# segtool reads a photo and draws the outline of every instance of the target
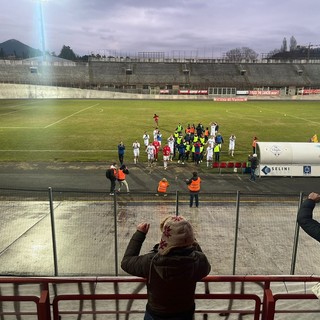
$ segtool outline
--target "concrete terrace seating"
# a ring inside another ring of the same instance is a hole
[[[242,65],[242,69],[246,71],[245,75],[248,79],[251,85],[256,86],[266,86],[267,83],[271,86],[287,86],[292,85],[299,86],[303,86],[306,84],[305,79],[298,75],[297,69],[294,65],[290,64],[246,64]]]
[[[126,62],[109,62],[109,63],[101,61],[96,61],[89,64],[89,71],[90,81],[94,84],[125,84],[128,82],[128,78],[126,74],[126,71],[129,67]]]
[[[131,81],[141,84],[159,84],[159,85],[171,83],[184,83],[189,81],[186,81],[186,76],[183,72],[181,64],[175,63],[132,63],[133,72],[131,76],[130,75]]]
[[[320,65],[318,64],[304,64],[302,65],[298,65],[296,66],[297,70],[301,70],[302,71],[301,76],[303,78],[310,83],[310,85],[318,84],[319,87],[320,83],[319,85],[320,79]]]
[[[205,64],[207,63],[199,64],[194,63],[187,66],[190,68],[190,81],[193,82],[205,83],[212,86],[229,86],[232,84],[231,86],[243,86],[247,84],[247,79],[241,75],[239,69],[238,65],[234,64]]]
[[[69,84],[69,85],[73,83],[78,84],[88,80],[88,75],[86,66],[48,66],[16,65],[0,65],[0,82],[15,83],[37,84],[42,85],[60,85]]]
[[[205,89],[209,87],[229,87],[247,90],[251,90],[257,87],[282,87],[295,86],[299,88],[307,87],[320,88],[320,63],[314,63],[229,63],[183,62],[157,62],[123,61],[103,61],[97,60],[86,63],[80,62],[69,64],[48,64],[9,60],[0,64],[0,82],[9,83],[66,86],[96,85],[127,86],[138,87],[145,86],[183,86],[187,84],[189,88]]]

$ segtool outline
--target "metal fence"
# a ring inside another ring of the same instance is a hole
[[[1,319],[19,319],[58,320],[65,319],[102,320],[106,319],[129,320],[141,320],[144,314],[147,297],[145,285],[146,279],[134,277],[47,277],[43,278],[19,277],[0,277],[0,315]],[[271,320],[295,320],[299,319],[308,320],[314,320],[319,319],[319,302],[316,295],[312,293],[312,287],[320,281],[320,277],[311,276],[208,276],[197,283],[195,295],[196,306],[194,320],[238,319]]]
[[[109,195],[104,192],[74,192],[48,189],[47,190],[22,190],[0,189],[1,232],[0,237],[0,275],[49,276],[112,276],[125,275],[119,265],[128,242],[138,223],[146,221],[151,224],[147,238],[141,250],[142,254],[150,251],[160,238],[159,224],[163,218],[170,214],[182,215],[191,221],[195,229],[197,239],[212,265],[212,274],[219,275],[294,275],[317,274],[320,264],[317,246],[314,240],[299,230],[296,219],[298,209],[304,194],[246,194],[238,192],[230,193],[201,193],[199,208],[189,207],[189,193],[170,193],[167,197],[159,197],[152,193],[137,193]]]

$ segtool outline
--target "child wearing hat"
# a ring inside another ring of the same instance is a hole
[[[209,274],[211,267],[195,238],[193,228],[189,222],[182,216],[168,216],[160,223],[160,229],[162,233],[160,243],[156,245],[151,252],[143,255],[139,255],[143,243],[149,230],[150,224],[144,222],[139,224],[128,245],[121,263],[122,269],[128,273],[135,276],[146,278],[148,301],[146,306],[145,319],[160,319],[189,320],[193,319],[195,308],[194,294],[197,282]]]

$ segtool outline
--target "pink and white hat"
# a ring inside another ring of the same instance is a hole
[[[194,235],[193,229],[190,223],[182,216],[169,216],[162,221],[161,225],[160,223],[160,228],[162,232],[161,240],[159,246],[159,254],[166,255],[171,249],[179,247],[187,247],[196,244],[196,241]]]

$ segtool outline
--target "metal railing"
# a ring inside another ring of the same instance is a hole
[[[58,320],[66,316],[70,319],[96,319],[101,315],[111,315],[113,319],[140,319],[145,310],[145,305],[147,298],[145,287],[145,279],[134,277],[99,277],[77,278],[0,278],[0,289],[9,284],[15,287],[14,293],[4,295],[0,294],[0,317],[14,316],[18,319],[22,316],[31,316],[39,320]],[[214,319],[214,315],[223,316],[227,319],[232,314],[251,316],[247,319],[262,320],[273,320],[277,315],[286,314],[286,319],[297,319],[298,314],[303,314],[303,319],[312,319],[308,316],[319,317],[320,309],[316,296],[311,292],[311,286],[320,281],[320,277],[307,276],[208,276],[198,283],[195,295],[196,306],[195,319]],[[29,294],[20,294],[24,286],[28,286]],[[32,306],[24,307],[25,302],[32,302]],[[13,302],[8,306],[3,304]]]

